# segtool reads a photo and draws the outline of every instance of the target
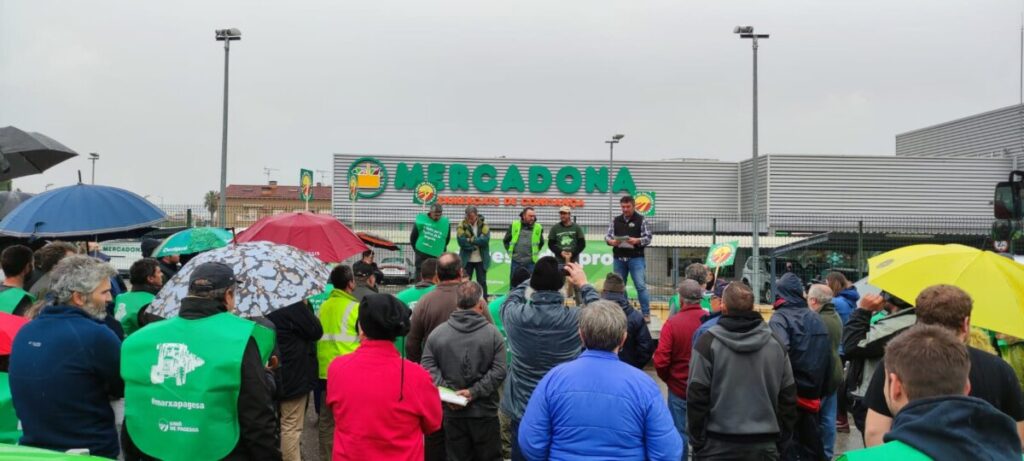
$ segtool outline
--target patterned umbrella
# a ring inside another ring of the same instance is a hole
[[[241,282],[236,289],[236,306],[240,315],[246,317],[264,316],[273,311],[295,303],[324,291],[329,272],[326,266],[313,256],[290,246],[261,241],[232,245],[200,254],[190,261],[173,277],[166,283],[152,303],[151,309],[154,314],[166,317],[177,316],[182,299],[187,295],[189,279],[193,270],[199,265],[208,262],[220,262],[231,266]]]

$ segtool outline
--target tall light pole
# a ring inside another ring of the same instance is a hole
[[[759,274],[761,266],[759,243],[759,205],[760,199],[759,195],[758,130],[758,96],[757,73],[757,61],[758,39],[769,39],[769,34],[755,34],[753,26],[738,26],[734,28],[734,33],[739,34],[741,39],[751,39],[753,52],[753,103],[752,107],[753,117],[752,148],[753,170],[753,202],[752,225],[752,256],[755,262],[753,274],[751,282],[754,294],[755,303],[760,303],[761,285]]]
[[[613,169],[614,147],[615,144],[619,143],[624,136],[623,134],[615,134],[611,140],[605,141],[609,146],[610,150],[608,176],[608,218],[610,223],[612,216],[612,197],[613,193],[612,189],[613,183]]]
[[[230,42],[241,39],[241,33],[239,29],[235,28],[221,29],[215,31],[215,40],[224,42],[224,87],[222,145],[219,208],[220,227],[226,227],[226,195],[227,147],[228,123],[229,56]]]
[[[95,168],[96,162],[100,157],[98,153],[90,153],[89,155],[89,159],[92,163],[91,180],[91,184],[95,185]]]

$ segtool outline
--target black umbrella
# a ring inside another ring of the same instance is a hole
[[[27,193],[19,191],[0,191],[0,219],[1,219],[12,211],[23,202],[34,196],[34,194]]]
[[[78,155],[75,151],[40,133],[26,132],[12,126],[0,128],[0,181],[38,174],[66,160]]]

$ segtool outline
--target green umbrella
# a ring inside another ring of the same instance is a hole
[[[0,459],[37,460],[43,460],[54,461],[58,460],[65,461],[102,461],[100,460],[110,461],[106,458],[86,455],[78,455],[23,446],[18,446],[6,444],[0,444]]]
[[[197,253],[224,247],[231,243],[234,237],[233,233],[225,229],[212,227],[196,227],[177,232],[164,240],[154,251],[152,257],[157,258],[168,256]]]

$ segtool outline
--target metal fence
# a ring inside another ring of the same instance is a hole
[[[823,277],[830,271],[840,271],[853,281],[865,276],[868,258],[886,251],[911,244],[926,243],[940,244],[955,243],[978,248],[991,249],[990,218],[947,216],[857,216],[808,213],[760,216],[761,274],[771,274],[770,257],[774,255],[777,271],[791,270],[807,281]],[[734,266],[723,268],[719,275],[728,280],[749,280],[756,266],[751,257],[751,220],[749,215],[660,212],[648,218],[655,236],[651,246],[646,250],[647,280],[655,300],[666,300],[678,284],[688,263],[704,261],[709,246],[715,242],[739,241],[739,249]],[[375,208],[368,201],[359,212],[361,220],[353,223],[350,216],[337,216],[341,221],[359,231],[370,232],[393,241],[402,249],[397,252],[378,250],[378,261],[387,258],[413,259],[408,239],[417,209],[394,210]],[[199,205],[170,205],[163,207],[170,218],[165,226],[215,225],[218,217]],[[263,217],[294,209],[277,205],[249,205],[227,209],[229,224],[240,230]],[[609,217],[608,210],[574,210],[574,217],[584,229],[591,244],[602,245]],[[481,214],[491,228],[493,240],[500,240],[521,210],[517,208],[481,208]],[[546,231],[558,220],[557,208],[537,208],[538,221]],[[463,217],[462,208],[446,207],[446,213],[454,228]],[[311,211],[330,214],[329,205]],[[761,281],[770,282],[770,275],[761,275]]]

